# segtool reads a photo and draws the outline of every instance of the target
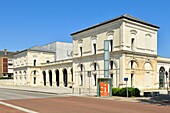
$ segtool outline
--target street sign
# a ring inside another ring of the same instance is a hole
[[[91,71],[87,71],[87,76],[90,77],[91,77]]]
[[[128,78],[124,78],[124,81],[128,81]]]

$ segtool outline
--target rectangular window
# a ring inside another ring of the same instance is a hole
[[[96,54],[96,44],[93,44],[94,54]]]
[[[83,86],[83,75],[80,75],[80,77],[79,81],[80,79],[79,84],[81,86]]]
[[[7,65],[11,66],[14,64],[10,63]]]
[[[80,47],[80,56],[82,56],[82,47]]]
[[[132,38],[131,41],[131,50],[134,50],[134,38]]]
[[[112,87],[113,85],[113,74],[110,74],[110,76],[112,79]]]
[[[83,66],[82,63],[80,69],[81,67],[81,71],[83,71]]]
[[[36,66],[36,60],[34,60],[34,66]]]
[[[110,61],[110,69],[113,69],[113,61]]]
[[[94,70],[98,69],[97,68],[97,64],[95,62],[94,64]]]
[[[112,52],[113,50],[113,40],[110,40],[110,46],[109,51]]]
[[[97,80],[96,75],[94,75],[94,86],[96,86],[96,84]]]
[[[133,66],[133,61],[131,61],[131,69],[135,68]]]
[[[34,77],[34,84],[36,84],[36,77]]]
[[[131,85],[132,87],[134,85],[133,81],[134,83],[134,74],[131,74]]]
[[[34,71],[34,75],[36,75],[36,71]]]
[[[81,74],[81,86],[83,86],[83,76]]]

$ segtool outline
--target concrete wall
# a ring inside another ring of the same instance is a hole
[[[13,80],[9,79],[11,80],[7,79],[2,79],[4,80],[0,79],[0,85],[14,85],[14,80],[12,79]]]
[[[73,52],[72,47],[72,43],[60,42],[52,42],[54,43],[47,44],[42,47],[45,47],[51,50],[56,51],[56,55],[54,56],[56,56],[55,61],[63,60],[72,58],[72,50]]]

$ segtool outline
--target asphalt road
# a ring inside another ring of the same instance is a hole
[[[12,90],[0,89],[0,113],[169,113],[170,111],[170,106],[161,106],[153,104],[140,103],[130,102],[125,102],[98,98],[70,96],[60,96],[52,94],[47,94],[34,92],[20,91],[16,90]]]

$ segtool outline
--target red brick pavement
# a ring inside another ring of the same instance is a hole
[[[0,113],[25,113],[25,112],[17,110],[13,108],[8,107],[3,105],[0,105]]]
[[[123,102],[112,100],[108,100],[95,98],[81,97],[56,97],[54,98],[33,99],[15,100],[6,100],[2,102],[4,102],[16,105],[24,108],[42,113],[170,113],[170,106],[162,106],[147,104],[141,103]],[[17,112],[15,113],[19,113],[21,112]]]

